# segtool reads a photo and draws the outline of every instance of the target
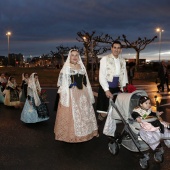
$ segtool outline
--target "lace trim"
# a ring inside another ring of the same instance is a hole
[[[83,94],[82,93],[76,101],[76,99],[73,94],[74,93],[73,90],[75,89],[71,90],[72,98],[72,107],[73,115],[74,125],[75,135],[78,136],[85,136],[92,133],[95,130],[97,130],[97,125],[95,116],[93,106],[87,101],[89,101],[85,95]]]
[[[147,118],[147,116],[151,113],[151,109],[147,110],[145,110],[139,107],[138,107],[133,110],[133,111],[138,113],[142,118],[143,119]]]
[[[70,69],[70,75],[74,75],[79,74],[84,75],[85,74],[85,70],[83,69],[76,70],[71,68]]]

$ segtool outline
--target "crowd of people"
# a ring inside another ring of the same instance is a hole
[[[83,142],[99,136],[98,127],[107,115],[107,111],[109,106],[109,98],[113,99],[115,101],[118,93],[123,92],[128,83],[128,74],[126,68],[126,61],[119,55],[122,50],[122,44],[118,41],[114,41],[111,47],[111,53],[103,57],[100,61],[99,81],[100,85],[99,87],[96,108],[98,114],[96,119],[96,117],[93,105],[95,101],[91,86],[86,69],[83,63],[78,50],[76,48],[69,51],[67,59],[59,74],[58,82],[57,83],[58,89],[55,103],[55,107],[57,111],[56,115],[56,119],[54,127],[55,140],[73,143]],[[22,107],[21,117],[21,121],[25,123],[34,123],[49,120],[49,112],[45,101],[42,95],[42,90],[39,82],[37,73],[33,73],[29,76],[26,72],[22,74],[22,84],[20,88],[15,81],[15,77],[11,76],[7,80],[2,72],[0,79],[0,100],[4,105],[17,108]],[[169,125],[163,126],[158,120],[152,127],[156,132],[150,132],[149,133],[141,123],[141,134],[146,142],[149,143],[150,147],[154,150],[159,146],[159,142],[161,138],[156,138],[157,135],[156,130],[161,129],[160,133],[169,137]],[[144,112],[150,114],[150,99],[146,97],[139,102],[140,110],[135,108],[132,117],[140,123]],[[131,76],[130,83],[132,83],[132,78],[134,74],[134,67],[131,67],[129,75]],[[153,142],[157,142],[152,148],[152,140],[149,139],[148,135],[155,137]],[[142,109],[145,110],[141,112]]]
[[[24,123],[34,123],[42,121],[49,119],[49,114],[48,109],[46,104],[43,100],[41,96],[41,88],[39,83],[38,76],[36,73],[32,73],[29,78],[28,73],[23,73],[22,76],[22,85],[20,86],[17,84],[14,76],[9,76],[8,81],[3,72],[0,77],[0,102],[4,104],[5,106],[17,108],[22,108],[21,119]]]
[[[168,93],[170,91],[169,86],[169,80],[168,67],[165,61],[163,60],[162,60],[158,70],[158,77],[160,81],[161,82],[157,85],[158,91],[159,92],[164,92],[164,86],[166,83]]]

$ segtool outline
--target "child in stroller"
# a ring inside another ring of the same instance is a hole
[[[154,152],[154,157],[155,161],[160,162],[164,161],[163,160],[163,154],[164,152],[160,142],[162,138],[163,139],[166,146],[169,147],[170,147],[169,142],[170,144],[170,124],[164,121],[163,120],[160,116],[163,112],[152,112],[151,107],[151,102],[150,98],[146,96],[142,96],[139,100],[139,106],[133,109],[132,116],[134,120],[135,120],[140,124],[141,128],[139,132],[140,136],[150,147],[155,153]],[[157,119],[151,122],[149,122],[143,121],[146,119],[151,117],[157,117]]]

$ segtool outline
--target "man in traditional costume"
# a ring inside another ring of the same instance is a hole
[[[113,96],[115,101],[115,96],[112,95],[115,93],[119,93],[117,92],[123,91],[123,87],[125,87],[128,82],[127,70],[126,69],[126,64],[125,60],[121,57],[119,55],[122,51],[122,46],[120,42],[118,41],[113,41],[111,49],[112,53],[108,55],[103,57],[100,61],[99,79],[100,87],[99,85],[97,104],[97,109],[96,109],[99,114],[98,117],[99,121],[102,121],[107,114],[107,112],[109,104],[109,98],[113,98]]]

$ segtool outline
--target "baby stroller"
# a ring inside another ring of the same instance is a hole
[[[140,127],[139,123],[138,123],[132,119],[131,114],[133,109],[137,106],[138,106],[139,100],[141,96],[148,96],[146,92],[142,90],[137,90],[131,93],[119,93],[115,102],[114,104],[113,100],[111,100],[110,101],[109,109],[108,110],[108,114],[104,128],[103,133],[108,136],[110,136],[111,140],[108,145],[109,151],[114,155],[118,154],[120,147],[120,145],[124,146],[125,148],[133,152],[139,152],[143,155],[142,156],[139,161],[140,166],[144,169],[148,168],[149,164],[148,163],[149,157],[149,153],[143,153],[143,152],[148,150],[151,148],[140,138],[139,133]],[[120,123],[123,122],[124,126],[124,127],[120,135],[116,136],[115,133],[116,128],[116,124]],[[157,119],[155,118],[149,118],[144,121],[151,122]],[[163,153],[159,155],[163,156]]]

